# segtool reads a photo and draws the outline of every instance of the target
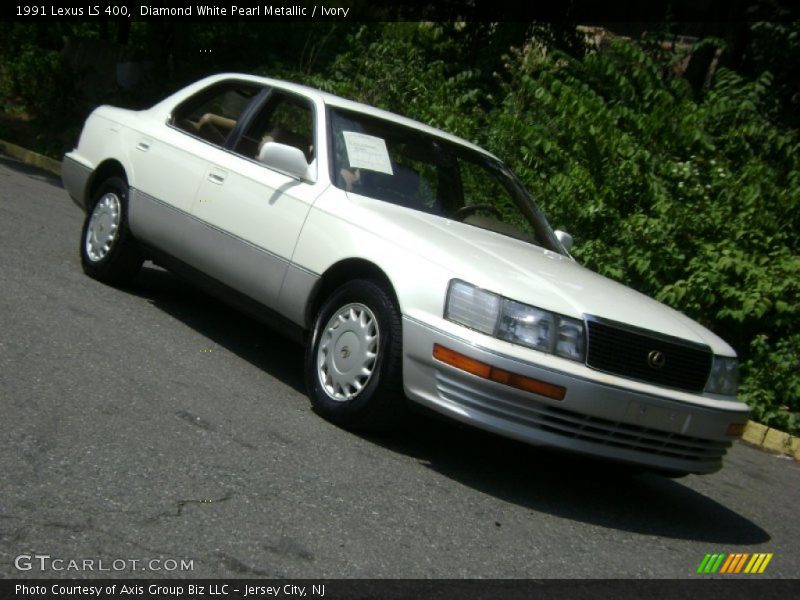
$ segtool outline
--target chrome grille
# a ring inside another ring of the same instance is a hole
[[[711,350],[706,346],[650,332],[637,331],[608,322],[595,320],[591,318],[587,319],[588,334],[588,348],[586,364],[594,369],[672,388],[694,392],[702,392],[709,375],[713,356]],[[650,364],[653,353],[660,353],[664,360],[663,365],[656,367]]]

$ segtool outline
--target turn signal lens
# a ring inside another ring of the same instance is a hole
[[[491,366],[446,348],[438,344],[434,344],[433,351],[434,358],[459,369],[480,377],[489,379],[491,371]]]
[[[566,388],[494,367],[437,344],[433,345],[433,357],[444,363],[482,378],[494,381],[517,389],[542,395],[559,401],[564,399],[566,392]]]
[[[732,423],[727,427],[726,434],[727,436],[736,437],[740,437],[744,434],[745,424],[739,423]]]

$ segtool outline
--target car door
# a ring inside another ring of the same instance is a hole
[[[185,245],[189,262],[211,277],[275,310],[279,292],[291,260],[297,239],[311,205],[324,187],[316,175],[318,136],[315,125],[316,108],[308,98],[273,89],[237,132],[226,151],[217,151],[207,165],[192,207],[192,219],[187,226]],[[309,166],[308,177],[302,181],[258,161],[261,146],[268,141],[289,145],[301,149]]]
[[[135,132],[131,142],[135,145],[130,155],[135,177],[131,191],[130,212],[130,224],[135,235],[149,244],[176,257],[184,259],[184,237],[185,229],[198,188],[207,169],[208,153],[224,145],[239,119],[264,88],[251,82],[225,81],[210,86],[185,100],[174,109],[168,123],[154,123]]]

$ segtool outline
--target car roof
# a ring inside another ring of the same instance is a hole
[[[477,145],[464,139],[423,123],[389,111],[348,99],[305,85],[267,77],[238,73],[222,73],[203,79],[201,83],[208,84],[227,79],[235,79],[254,82],[295,92],[320,100],[326,105],[356,112],[398,123],[441,138],[471,149],[498,160],[496,156]]]

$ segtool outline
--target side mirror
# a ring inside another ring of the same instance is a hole
[[[310,170],[304,154],[301,150],[293,146],[272,142],[267,142],[262,147],[259,153],[257,160],[267,166],[284,173],[292,177],[308,181],[312,181]]]
[[[561,230],[555,230],[554,232],[556,237],[567,252],[570,252],[573,246],[574,241],[572,236],[568,233]]]

